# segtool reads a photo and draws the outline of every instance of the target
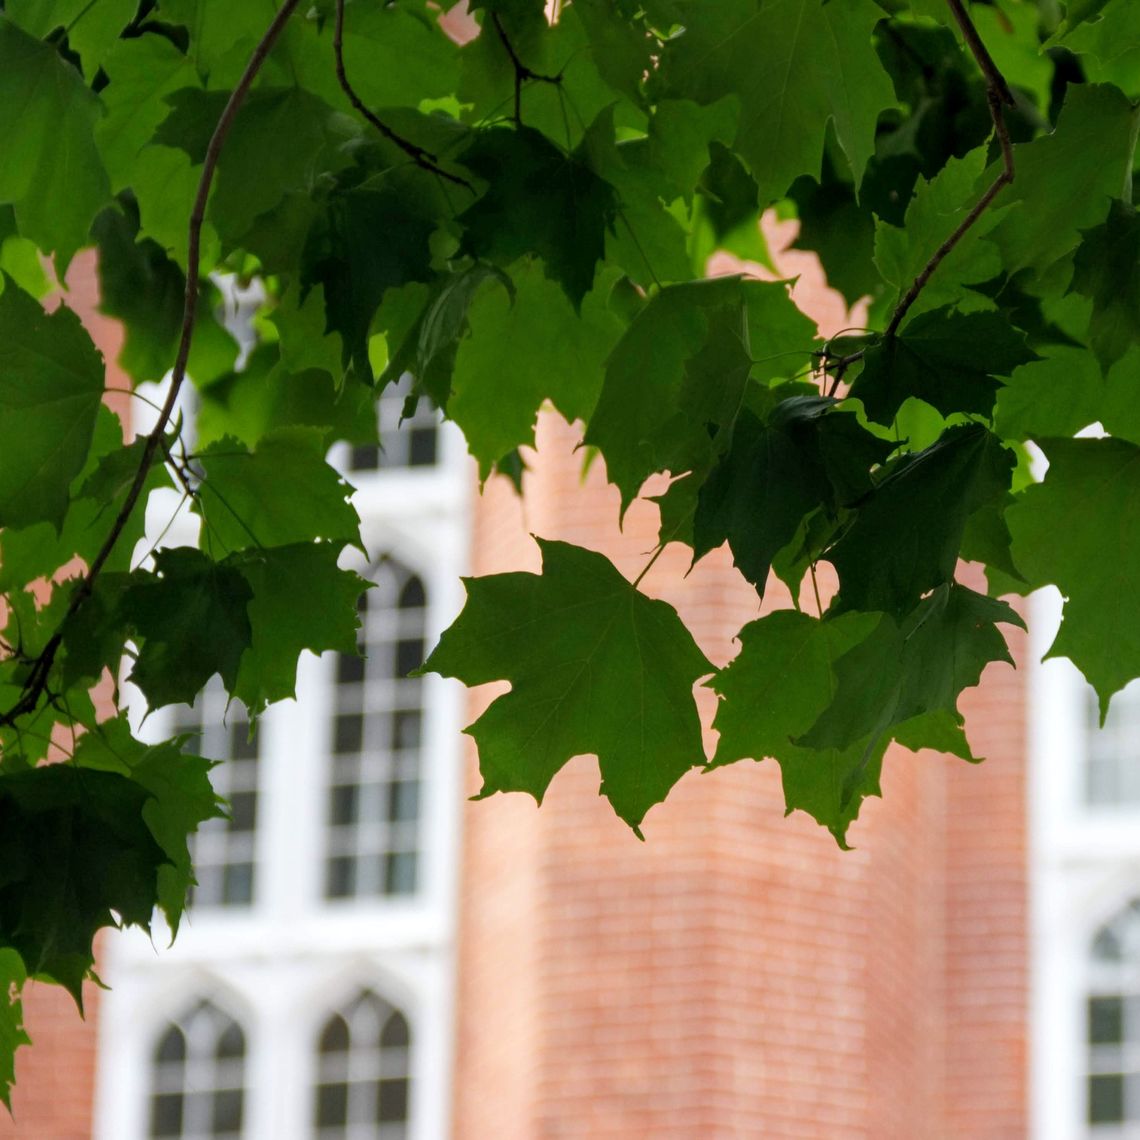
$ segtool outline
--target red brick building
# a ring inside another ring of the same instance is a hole
[[[301,701],[267,716],[256,748],[242,747],[244,724],[212,698],[164,723],[202,730],[206,752],[234,754],[224,771],[235,817],[199,840],[200,894],[175,948],[129,936],[106,940],[102,958],[109,994],[92,989],[85,1025],[55,989],[32,986],[25,1007],[35,1046],[20,1054],[14,1120],[0,1123],[0,1135],[35,1140],[243,1137],[247,1140],[553,1140],[558,1137],[997,1140],[1132,1136],[1140,1115],[1139,935],[1130,902],[1140,886],[1140,849],[1127,818],[1130,703],[1125,699],[1106,734],[1087,729],[1083,691],[1063,666],[1037,670],[1024,635],[1011,640],[1020,671],[993,667],[964,701],[970,739],[985,765],[896,750],[885,761],[882,800],[868,800],[845,853],[805,815],[784,818],[778,768],[770,762],[689,775],[647,819],[641,844],[598,796],[596,762],[581,757],[557,777],[541,810],[523,796],[463,802],[479,786],[473,758],[457,730],[473,713],[465,695],[437,679],[402,681],[403,670],[462,604],[455,576],[537,566],[531,532],[604,550],[632,578],[654,543],[655,508],[640,502],[617,533],[617,496],[596,466],[583,486],[573,429],[545,417],[524,502],[494,483],[477,499],[459,441],[427,420],[393,443],[394,400],[380,409],[388,452],[339,456],[355,485],[378,586],[365,613],[366,668],[334,659],[304,663]],[[673,603],[715,663],[732,658],[731,633],[756,612],[756,596],[718,551],[685,578],[683,561],[666,552],[644,586]],[[115,330],[100,330],[111,356]]]

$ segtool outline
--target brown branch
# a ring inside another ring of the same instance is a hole
[[[557,85],[562,83],[562,75],[550,76],[535,72],[522,62],[508,36],[497,12],[493,12],[492,18],[495,28],[512,64],[514,71],[514,120],[517,126],[521,126],[521,90],[524,81],[531,80]]]
[[[223,145],[235,118],[265,60],[300,0],[283,0],[281,7],[253,52],[218,121],[208,144],[188,226],[188,260],[180,337],[169,390],[155,426],[147,436],[139,466],[106,539],[72,594],[60,625],[33,662],[19,699],[0,719],[0,725],[14,725],[18,718],[34,710],[47,689],[48,680],[62,641],[64,627],[93,592],[95,582],[119,540],[139,499],[151,468],[164,444],[164,431],[173,413],[185,375],[193,336],[200,283],[200,258],[201,236],[207,202]]]
[[[961,0],[946,0],[960,27],[967,44],[985,78],[988,102],[995,133],[1002,152],[1003,168],[995,180],[959,225],[938,248],[901,299],[893,313],[884,334],[884,339],[890,339],[896,334],[903,320],[939,266],[977,222],[1002,189],[1013,181],[1015,176],[1013,148],[1003,113],[1003,106],[1014,104],[1013,96],[1004,78],[994,63],[964,7]]]
[[[345,8],[345,0],[337,0],[336,4],[333,42],[336,74],[339,85],[356,111],[383,136],[404,152],[420,167],[445,179],[472,191],[472,185],[461,177],[443,169],[437,164],[436,156],[398,134],[366,106],[348,79],[343,57],[343,32]]]

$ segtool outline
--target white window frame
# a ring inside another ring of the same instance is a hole
[[[254,901],[250,907],[210,907],[186,918],[174,946],[159,929],[153,943],[134,930],[105,938],[100,973],[113,989],[100,1004],[95,1140],[142,1140],[147,1136],[152,1050],[159,1034],[193,1000],[213,998],[240,1021],[247,1038],[245,1133],[251,1140],[304,1140],[312,1133],[318,1033],[330,1014],[364,987],[372,990],[406,1014],[412,1037],[408,1140],[439,1140],[450,1131],[460,810],[463,783],[460,735],[464,712],[461,687],[432,674],[424,677],[423,782],[421,787],[418,889],[410,896],[325,900],[323,825],[328,804],[325,771],[335,656],[303,654],[298,670],[298,697],[273,707],[259,722],[261,766]],[[426,641],[428,649],[461,608],[470,537],[469,511],[473,474],[459,431],[443,423],[434,466],[349,473],[369,560],[347,551],[343,564],[359,569],[388,552],[422,579],[427,596]],[[198,520],[184,508],[165,544],[194,542]],[[153,519],[153,536],[167,523],[161,505]],[[162,714],[147,721],[162,736]]]
[[[1055,588],[1038,592],[1031,600],[1029,687],[1030,701],[1028,788],[1030,848],[1031,979],[1030,1028],[1031,1056],[1031,1134],[1034,1140],[1068,1140],[1110,1134],[1090,1132],[1087,1120],[1088,1037],[1087,1018],[1092,942],[1098,930],[1134,897],[1140,896],[1140,805],[1118,808],[1087,803],[1084,792],[1084,733],[1087,722],[1086,681],[1071,662],[1062,658],[1041,660],[1053,642],[1061,622],[1062,598]]]

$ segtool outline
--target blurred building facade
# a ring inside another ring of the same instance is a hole
[[[1040,602],[1034,647],[1015,630],[1010,644],[1020,669],[992,668],[962,702],[979,765],[892,750],[884,765],[882,800],[868,800],[845,853],[805,815],[784,818],[778,768],[770,761],[688,776],[647,818],[641,844],[598,796],[596,762],[578,758],[556,778],[541,810],[523,796],[464,802],[479,787],[472,750],[458,732],[485,702],[435,678],[405,678],[463,602],[457,575],[538,568],[532,533],[602,549],[632,578],[655,543],[655,507],[639,502],[617,532],[617,496],[596,464],[584,481],[573,429],[544,416],[523,502],[499,479],[478,496],[458,439],[426,417],[394,436],[398,397],[381,405],[382,452],[364,449],[336,457],[356,488],[374,588],[362,611],[366,663],[330,655],[303,663],[297,701],[270,713],[251,745],[240,712],[210,693],[156,727],[201,732],[203,752],[232,757],[221,778],[235,805],[231,822],[212,824],[198,840],[199,885],[191,915],[173,948],[132,934],[104,940],[100,970],[111,991],[90,990],[85,1024],[62,992],[32,985],[25,1007],[35,1045],[19,1055],[14,1119],[0,1122],[0,1135],[29,1140],[237,1140],[551,1140],[555,1138],[1060,1139],[1140,1136],[1140,773],[1135,764],[1140,701],[1125,693],[1105,731],[1096,729],[1084,687],[1063,662],[1034,666],[1047,645],[1052,603]],[[674,605],[717,665],[733,657],[732,633],[758,612],[755,594],[717,551],[688,574],[678,552],[668,550],[642,584]],[[807,276],[798,287],[804,307],[828,321],[831,299]],[[91,317],[110,360],[117,354],[115,327]],[[73,302],[91,311],[94,300],[79,263]]]

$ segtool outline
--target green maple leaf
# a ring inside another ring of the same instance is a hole
[[[0,203],[14,204],[20,231],[46,251],[55,252],[62,270],[85,241],[91,221],[108,201],[110,185],[92,134],[99,114],[99,103],[76,70],[61,59],[54,47],[30,36],[0,13],[0,154]]]
[[[85,74],[93,78],[125,26],[131,22],[137,11],[137,0],[99,0],[93,4],[90,0],[7,0],[4,13],[31,35],[42,38],[57,29],[66,31],[68,46],[80,56]]]
[[[822,506],[834,511],[838,506],[855,500],[872,489],[870,469],[883,462],[895,445],[867,433],[851,414],[830,412],[833,402],[822,398],[798,397],[780,403],[764,422],[745,409],[736,420],[731,446],[700,489],[693,527],[694,554],[697,558],[727,540],[738,568],[762,595],[774,556],[795,538],[806,516]]]
[[[247,608],[253,594],[245,577],[235,567],[216,563],[199,551],[185,546],[156,551],[154,573],[137,570],[120,603],[122,619],[143,641],[130,677],[143,693],[152,709],[169,704],[191,703],[214,674],[219,674],[231,693],[236,684],[240,660],[252,641]]]
[[[993,661],[1013,664],[1005,639],[996,627],[999,622],[1025,628],[1022,619],[1008,604],[979,594],[953,581],[934,589],[900,624],[885,618],[868,638],[847,652],[836,665],[836,686],[832,702],[796,744],[819,748],[847,748],[861,741],[895,735],[897,726],[907,725],[918,732],[903,732],[907,748],[946,746],[945,728],[958,729],[957,754],[974,760],[959,731],[963,719],[956,705],[962,690],[977,685],[984,668]],[[923,728],[935,731],[935,740],[922,740]]]
[[[1102,222],[1109,199],[1118,196],[1126,168],[1131,166],[1136,111],[1125,96],[1113,85],[1074,85],[1068,90],[1055,132],[1016,149],[1016,181],[1002,191],[994,203],[999,207],[1015,203],[988,237],[998,246],[1005,269],[1011,274],[1030,266],[1041,273],[1078,246],[1082,232]]]
[[[162,0],[160,11],[163,19],[184,26],[189,34],[188,56],[203,79],[211,78],[215,86],[222,86],[224,77],[215,74],[225,63],[232,69],[243,64],[254,44],[264,33],[276,11],[276,0],[249,0],[236,6],[225,0]]]
[[[62,306],[50,315],[5,274],[0,299],[0,527],[19,527],[47,520],[59,530],[67,510],[69,485],[86,463],[103,391],[103,360],[74,312]]]
[[[1135,344],[1140,342],[1140,218],[1131,204],[1113,199],[1107,220],[1101,225],[1082,233],[1082,242],[1075,255],[1071,289],[1093,301],[1089,330],[1090,345],[1105,373]]]
[[[317,284],[323,285],[327,319],[326,332],[340,334],[344,347],[344,363],[351,366],[358,380],[372,379],[368,353],[368,337],[373,318],[386,292],[410,281],[429,281],[433,278],[429,240],[434,225],[411,208],[402,197],[382,184],[365,183],[358,188],[335,191],[307,233],[302,260],[302,302],[308,289]]]
[[[48,578],[75,555],[90,564],[106,538],[106,526],[120,505],[137,467],[144,444],[141,439],[124,448],[119,419],[104,406],[99,405],[92,445],[84,467],[72,482],[72,497],[61,530],[48,521],[21,528],[9,527],[0,532],[0,592],[23,586],[40,577]],[[158,465],[151,468],[139,500],[105,566],[112,571],[128,569],[135,543],[143,537],[146,500],[151,490],[171,484],[164,468]]]
[[[476,297],[467,313],[471,334],[458,345],[448,414],[463,430],[469,449],[479,462],[481,478],[487,478],[493,465],[521,445],[533,445],[535,420],[543,401],[549,399],[570,422],[591,416],[601,389],[605,359],[622,332],[621,323],[609,309],[602,288],[588,295],[578,316],[558,285],[544,278],[537,263],[516,269],[514,299],[500,289],[486,289]]]
[[[932,180],[919,179],[901,227],[879,220],[875,224],[874,262],[885,281],[902,296],[976,203],[982,191],[987,163],[984,150],[975,150],[961,158],[951,159]],[[923,311],[961,302],[970,283],[986,281],[1000,275],[1001,257],[992,242],[982,240],[1003,217],[1003,211],[991,207],[951,250],[923,290],[912,310],[912,318]]]
[[[704,763],[700,726],[691,689],[697,678],[713,670],[670,605],[641,595],[602,555],[563,543],[538,540],[544,560],[542,575],[515,573],[466,580],[469,601],[422,669],[458,678],[469,685],[509,679],[513,690],[497,699],[467,731],[478,743],[484,797],[498,791],[526,791],[541,801],[552,778],[574,755],[597,754],[602,776],[602,788],[618,815],[637,831],[644,816],[691,767]]]
[[[779,611],[746,625],[740,632],[740,653],[708,683],[721,697],[713,727],[721,734],[711,768],[747,759],[773,758],[780,764],[787,811],[803,810],[832,831],[841,846],[846,846],[845,834],[866,795],[879,795],[878,772],[886,742],[855,742],[844,748],[810,748],[791,743],[809,731],[823,713],[836,692],[836,663],[888,619],[876,614],[849,614],[824,621],[794,611]],[[788,676],[803,682],[789,687]]]
[[[840,580],[839,606],[843,609],[887,612],[901,619],[926,592],[952,579],[967,521],[980,507],[1001,498],[1009,489],[1015,459],[996,437],[976,424],[950,428],[929,448],[898,460],[858,510],[852,523],[824,556],[836,566]]]
[[[206,530],[205,540],[227,554],[251,546],[272,547],[323,539],[360,546],[359,519],[348,499],[351,489],[324,459],[324,433],[316,428],[297,427],[276,429],[262,438],[253,452],[231,437],[209,445],[199,457],[204,478],[198,503]]]
[[[24,1028],[22,1002],[19,996],[27,977],[25,964],[18,952],[10,948],[2,948],[0,952],[0,993],[4,994],[0,1001],[0,1099],[11,1112],[11,1093],[15,1080],[15,1053],[20,1046],[31,1044],[31,1040]]]
[[[338,132],[332,109],[322,99],[298,87],[256,90],[242,103],[219,159],[216,179],[209,206],[209,217],[223,240],[234,244],[244,236],[259,216],[271,211],[289,191],[312,192],[318,176],[344,165],[348,159],[338,156],[338,148],[347,140],[343,124]],[[190,87],[166,97],[173,109],[154,134],[154,143],[183,149],[195,164],[200,163],[229,95],[225,92],[205,91]]]
[[[847,0],[823,4],[816,0],[729,0],[713,7],[699,0],[676,3],[676,21],[685,31],[667,41],[661,56],[664,90],[670,97],[691,99],[705,105],[731,93],[740,99],[740,117],[734,148],[745,159],[757,181],[761,206],[781,198],[800,174],[819,175],[827,126],[831,122],[858,184],[873,152],[878,112],[895,104],[893,88],[871,45],[872,32],[884,13],[872,0]]]
[[[115,773],[82,770],[67,763],[5,774],[0,786],[0,856],[5,870],[0,877],[0,945],[18,952],[32,974],[44,976],[66,987],[82,1010],[82,983],[94,966],[92,942],[99,928],[118,925],[112,910],[122,922],[148,927],[156,899],[158,870],[165,857],[142,818],[147,792],[135,782]]]
[[[239,570],[249,586],[251,596],[247,611],[252,633],[251,643],[241,658],[234,695],[244,703],[252,716],[258,715],[269,703],[296,696],[297,659],[304,649],[317,654],[330,650],[351,654],[357,652],[358,600],[368,583],[354,573],[337,567],[341,543],[313,542],[246,552],[228,563]]]
[[[173,935],[177,933],[188,891],[194,881],[188,839],[204,821],[224,816],[223,803],[213,791],[208,775],[215,762],[182,751],[177,740],[149,746],[134,738],[124,714],[81,736],[71,762],[80,768],[117,774],[133,781],[145,794],[140,815],[166,859],[157,869],[156,901],[163,911]]]
[[[583,297],[592,288],[597,262],[604,257],[606,229],[613,224],[615,213],[614,189],[594,172],[580,153],[565,154],[539,132],[522,126],[516,130],[493,128],[478,132],[461,156],[464,165],[490,184],[484,195],[458,217],[464,231],[461,252],[507,265],[529,252],[542,258],[547,274],[561,285],[576,310],[581,308]]]
[[[389,361],[379,379],[381,385],[398,381],[405,372],[411,372],[421,389],[429,393],[440,408],[448,408],[452,389],[452,373],[460,343],[468,332],[471,307],[486,284],[496,282],[502,286],[513,307],[516,291],[513,279],[496,267],[483,263],[476,264],[438,279],[428,291],[418,315],[404,327],[395,328],[385,325],[392,341]],[[391,311],[384,314],[390,321]]]
[[[105,113],[95,126],[95,139],[111,180],[111,188],[116,193],[130,185],[136,172],[136,162],[142,149],[150,143],[160,124],[169,116],[171,109],[165,98],[180,89],[194,86],[197,80],[194,70],[186,58],[167,38],[157,35],[143,35],[119,42],[102,64],[110,82],[100,94]]]
[[[728,277],[665,287],[638,315],[608,357],[602,391],[587,427],[585,443],[599,448],[605,458],[609,480],[621,489],[623,512],[650,474],[666,470],[676,474],[706,466],[715,458],[709,429],[728,426],[737,413],[748,377],[764,380],[795,374],[809,357],[815,339],[813,324],[795,308],[784,285]]]
[[[1117,439],[1040,440],[1050,463],[1044,482],[1024,490],[1006,516],[1013,539],[1013,559],[1033,587],[1055,584],[1066,598],[1063,624],[1047,656],[1068,656],[1082,671],[1099,694],[1102,718],[1112,695],[1140,673],[1140,632],[1129,586],[1140,572],[1140,446]]]
[[[960,412],[990,416],[1000,383],[996,377],[1009,375],[1018,366],[1036,360],[1036,354],[1026,346],[1025,337],[1000,312],[958,313],[945,308],[915,316],[896,336],[865,349],[863,368],[851,387],[850,395],[862,401],[868,418],[879,423],[891,425],[905,400],[914,397],[929,403],[945,416]]]

